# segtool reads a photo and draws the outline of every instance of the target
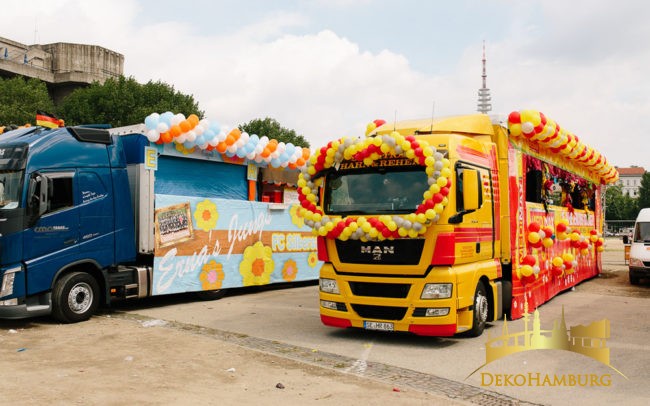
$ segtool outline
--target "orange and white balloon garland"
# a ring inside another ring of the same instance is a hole
[[[350,239],[366,241],[402,238],[415,238],[425,233],[429,223],[436,222],[447,204],[451,185],[451,172],[449,160],[425,141],[419,141],[413,136],[404,136],[397,132],[360,139],[343,138],[329,143],[312,155],[306,165],[301,171],[298,182],[298,196],[301,207],[299,214],[316,235],[332,239],[346,240]],[[375,161],[386,155],[403,156],[424,167],[427,175],[429,188],[424,191],[422,203],[418,205],[415,212],[403,215],[362,216],[358,217],[334,218],[325,215],[318,199],[319,189],[322,184],[322,178],[314,176],[324,170],[328,169],[344,160],[351,160],[363,162],[365,166],[372,166]]]

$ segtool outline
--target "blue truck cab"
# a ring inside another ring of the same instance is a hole
[[[88,319],[102,301],[108,303],[112,292],[128,295],[129,286],[136,286],[142,272],[124,265],[136,261],[134,220],[124,148],[119,137],[104,129],[73,127],[50,129],[31,127],[10,132],[0,137],[0,318],[16,319],[50,314],[62,322],[75,322]]]

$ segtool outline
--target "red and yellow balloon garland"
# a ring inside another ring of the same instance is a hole
[[[301,207],[297,214],[305,219],[305,224],[311,227],[314,234],[328,238],[344,240],[351,239],[366,241],[402,238],[415,238],[425,233],[429,223],[437,221],[447,204],[451,185],[451,172],[449,160],[425,141],[419,141],[413,136],[404,136],[397,132],[360,139],[343,138],[329,143],[316,152],[302,169],[298,182],[298,195]],[[314,179],[317,174],[345,160],[352,160],[362,162],[367,166],[372,166],[375,161],[386,155],[403,156],[424,167],[428,178],[429,188],[423,192],[423,202],[417,207],[415,212],[405,215],[384,215],[376,217],[362,216],[358,217],[334,218],[325,215],[318,199],[319,189],[322,184],[322,178]]]
[[[546,148],[554,155],[558,155],[584,169],[593,177],[603,184],[616,182],[618,178],[618,172],[599,152],[581,142],[577,136],[567,131],[552,120],[547,118],[543,113],[532,110],[512,111],[508,118],[508,127],[510,135],[515,138],[522,137],[528,142]]]

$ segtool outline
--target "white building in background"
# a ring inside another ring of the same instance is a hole
[[[616,168],[619,173],[619,178],[618,185],[622,187],[622,193],[633,198],[637,198],[639,194],[639,189],[641,185],[641,181],[646,169],[642,167],[633,166],[629,168],[622,168],[618,167]]]

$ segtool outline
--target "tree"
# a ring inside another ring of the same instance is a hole
[[[608,186],[606,189],[606,194],[605,198],[606,204],[605,220],[630,220],[635,218],[638,211],[637,201],[622,192],[622,187],[618,185],[613,186]]]
[[[283,142],[286,144],[291,142],[294,146],[309,147],[309,142],[301,135],[296,134],[295,130],[291,130],[281,126],[277,120],[268,117],[264,119],[254,119],[247,123],[238,126],[239,129],[250,134],[256,134],[259,136],[266,136],[270,139],[275,139]]]
[[[639,210],[643,208],[650,208],[650,172],[645,172],[642,177],[641,181],[641,185],[639,189],[639,193],[637,202]]]
[[[121,76],[116,79],[109,78],[102,84],[95,82],[88,87],[77,89],[64,99],[57,110],[59,117],[64,119],[67,125],[90,124],[109,124],[114,127],[126,126],[144,122],[145,117],[154,112],[166,112],[181,113],[187,116],[194,113],[202,119],[204,112],[199,110],[198,104],[191,95],[186,95],[174,90],[173,86],[160,82],[155,82],[150,81],[144,85],[140,84],[132,77],[127,78]]]
[[[26,80],[22,77],[18,76],[13,78],[7,79],[0,78],[0,125],[7,125],[11,124],[22,125],[28,123],[35,124],[37,110],[53,112],[54,108],[53,102],[49,97],[46,85],[43,81],[31,78]]]

